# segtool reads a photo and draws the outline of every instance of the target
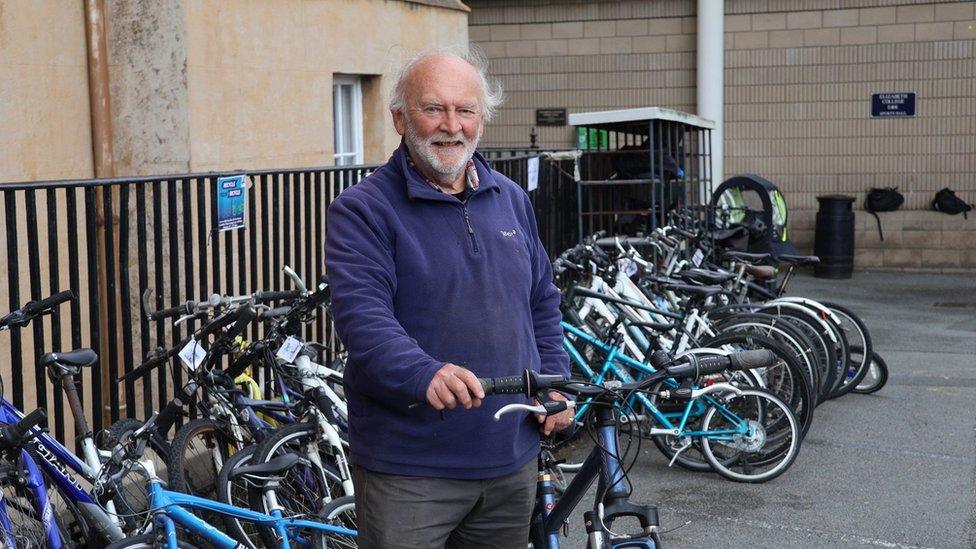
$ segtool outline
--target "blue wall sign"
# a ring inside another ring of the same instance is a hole
[[[244,216],[246,197],[246,178],[244,174],[217,178],[217,230],[223,231],[241,228],[245,227]]]
[[[894,93],[878,93],[872,94],[871,101],[871,117],[914,117],[916,113],[916,92],[896,92]]]

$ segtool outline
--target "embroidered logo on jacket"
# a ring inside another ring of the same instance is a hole
[[[502,236],[511,238],[516,236],[517,232],[515,228],[511,230],[501,230],[500,233]]]

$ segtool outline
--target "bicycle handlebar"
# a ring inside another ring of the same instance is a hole
[[[0,326],[25,326],[35,317],[67,301],[74,299],[73,291],[67,290],[37,301],[29,301],[20,308],[15,310],[0,318]]]
[[[150,313],[148,316],[151,321],[156,321],[168,318],[182,316],[192,314],[196,309],[196,303],[192,301],[188,301],[181,305],[167,309],[158,310]]]
[[[132,381],[142,377],[157,367],[166,363],[170,359],[176,356],[180,351],[188,342],[190,338],[186,338],[173,348],[167,351],[161,347],[157,347],[152,353],[146,361],[136,368],[117,379],[117,383]]]
[[[494,378],[478,378],[486,395],[493,394],[519,394],[531,397],[541,392],[555,390],[584,397],[594,396],[610,391],[629,392],[635,390],[643,390],[667,377],[684,378],[691,378],[718,373],[728,369],[737,370],[753,369],[772,366],[778,358],[768,349],[761,349],[733,353],[727,356],[713,356],[699,357],[695,355],[687,355],[672,362],[644,380],[631,383],[624,383],[610,387],[597,386],[588,381],[569,379],[559,375],[541,374],[528,370],[519,375]]]
[[[3,427],[0,431],[0,450],[9,451],[21,447],[26,440],[29,432],[42,421],[48,417],[45,408],[37,408],[16,423]]]
[[[264,303],[265,302],[296,299],[302,294],[296,290],[291,290],[289,291],[268,291],[256,292],[253,296],[255,301]]]

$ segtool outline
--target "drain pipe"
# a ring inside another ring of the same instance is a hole
[[[107,46],[105,33],[104,0],[84,0],[85,16],[94,173],[96,178],[109,178],[115,176],[114,169]],[[111,423],[111,393],[116,384],[109,367],[110,349],[115,346],[115,356],[122,357],[122,330],[112,330],[109,325],[108,254],[115,254],[115,266],[119,261],[119,250],[115,242],[106,242],[106,223],[118,224],[118,218],[111,212],[105,212],[104,187],[97,187],[95,192],[96,238],[96,258],[98,270],[99,329],[100,337],[99,347],[100,393],[103,407],[94,413],[101,413],[103,429]],[[107,191],[112,193],[113,204],[118,205],[118,188],[111,187]],[[116,299],[116,318],[121,319],[121,303]],[[125,403],[120,387],[119,403]]]
[[[85,8],[89,87],[94,171],[96,178],[114,177],[110,98],[107,47],[105,34],[104,13],[104,0],[84,0]]]
[[[722,183],[723,176],[723,93],[724,31],[724,0],[697,0],[697,98],[698,116],[715,122],[715,129],[711,131],[711,160],[712,164],[711,177],[713,189]],[[703,186],[702,193],[706,192]]]

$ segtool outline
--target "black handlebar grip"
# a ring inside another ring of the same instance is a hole
[[[185,346],[188,340],[184,340],[175,347],[165,352],[162,352],[163,348],[159,347],[153,352],[153,355],[133,370],[118,378],[117,382],[126,382],[138,379],[157,367],[168,362],[168,360],[177,355],[181,349]]]
[[[16,423],[3,429],[3,438],[6,443],[14,447],[19,446],[28,432],[42,421],[48,417],[45,408],[37,408]]]
[[[216,333],[230,325],[238,319],[239,311],[244,309],[244,308],[233,311],[227,312],[213,320],[201,329],[201,334],[205,336]]]
[[[743,370],[759,368],[770,367],[776,363],[777,359],[776,355],[771,351],[767,349],[760,349],[738,352],[730,355],[731,364],[731,368],[735,370]]]
[[[75,297],[72,291],[69,290],[60,292],[54,295],[38,301],[31,301],[24,305],[21,310],[24,315],[34,315],[43,311],[54,307]]]
[[[675,227],[674,230],[679,234],[684,237],[689,239],[693,239],[697,238],[698,235],[696,233],[687,231],[683,229]]]
[[[258,312],[257,317],[259,319],[264,320],[287,315],[292,308],[293,307],[287,306],[280,307],[275,307],[277,308],[263,310]]]
[[[192,302],[188,302],[181,305],[167,309],[158,310],[149,314],[149,320],[156,321],[173,317],[182,316],[188,314],[191,308],[193,307]]]
[[[493,394],[526,394],[526,382],[524,374],[523,375],[492,378],[483,378],[479,379],[486,395]]]
[[[730,361],[729,357],[721,356],[707,356],[703,357],[698,357],[698,367],[699,375],[707,375],[717,373],[730,368]]]
[[[300,297],[300,292],[296,290],[292,290],[288,291],[269,291],[257,292],[254,297],[257,302],[264,302],[280,300],[295,299]]]
[[[247,306],[240,308],[235,315],[233,315],[235,322],[234,326],[224,335],[229,341],[244,333],[251,322],[257,318],[257,313],[253,307]]]

